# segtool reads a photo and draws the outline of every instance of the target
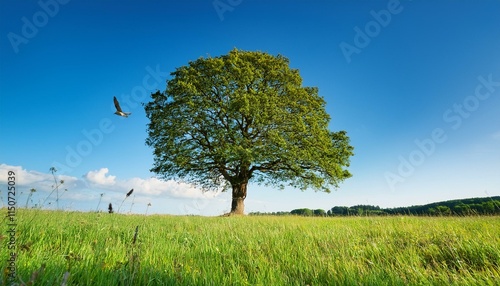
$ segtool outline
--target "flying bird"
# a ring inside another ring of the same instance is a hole
[[[130,112],[123,112],[116,97],[114,97],[114,103],[116,110],[117,111],[113,114],[116,114],[123,117],[127,117],[132,113]]]

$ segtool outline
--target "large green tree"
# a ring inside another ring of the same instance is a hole
[[[328,192],[351,175],[346,168],[353,153],[353,148],[345,131],[331,132],[329,126],[330,116],[325,112],[325,100],[319,95],[317,87],[304,87],[298,70],[289,68],[289,60],[281,55],[275,56],[265,53],[233,49],[227,55],[199,59],[188,63],[172,72],[165,91],[151,94],[152,100],[145,105],[146,116],[150,119],[146,144],[154,149],[154,164],[151,170],[164,179],[180,179],[207,190],[221,187],[232,190],[231,214],[243,214],[248,182],[281,187],[288,185],[304,190],[308,188]]]

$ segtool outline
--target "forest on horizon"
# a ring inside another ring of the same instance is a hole
[[[432,216],[458,216],[481,215],[500,215],[500,196],[492,196],[494,197],[473,198],[453,200],[444,201],[421,205],[416,205],[407,207],[387,208],[380,208],[379,206],[367,205],[357,205],[349,207],[345,206],[335,206],[328,210],[303,208],[291,210],[292,211],[272,212],[268,213],[262,212],[253,212],[248,215],[288,215],[311,216],[376,216],[399,215]]]

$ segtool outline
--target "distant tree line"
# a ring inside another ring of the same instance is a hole
[[[422,205],[406,207],[390,208],[380,208],[379,206],[367,205],[357,205],[349,207],[343,206],[333,206],[330,210],[301,208],[302,209],[295,209],[289,212],[284,211],[268,213],[258,212],[253,212],[249,215],[275,215],[279,216],[286,215],[311,216],[323,217],[330,216],[376,216],[399,215],[432,216],[457,216],[480,215],[500,215],[500,196],[494,196],[496,197],[475,198],[445,201]]]

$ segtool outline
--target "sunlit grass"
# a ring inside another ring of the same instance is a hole
[[[36,285],[61,285],[64,273],[69,272],[68,285],[410,285],[496,285],[500,272],[500,217],[445,217],[437,218],[415,217],[360,217],[338,218],[274,217],[230,217],[152,216],[31,210],[22,209],[17,214],[17,273],[24,282],[29,281],[31,275],[43,265],[47,265],[36,281]],[[140,226],[136,244],[132,243],[136,226]],[[8,247],[1,247],[1,257],[8,257]],[[8,221],[4,220],[2,233],[6,233]]]

